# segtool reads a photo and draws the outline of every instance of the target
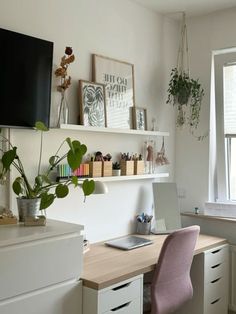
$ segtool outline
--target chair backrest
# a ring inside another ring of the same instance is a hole
[[[197,238],[200,230],[200,226],[191,226],[189,227],[180,229],[170,234],[164,242],[157,264],[154,274],[151,286],[151,314],[166,314],[173,313],[183,305],[188,300],[192,298],[193,290],[190,275],[190,270]]]

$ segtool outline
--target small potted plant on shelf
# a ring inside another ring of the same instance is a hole
[[[46,171],[41,172],[41,166],[43,138],[43,132],[48,130],[46,126],[41,122],[37,122],[35,128],[41,132],[40,151],[37,173],[33,183],[30,182],[24,169],[24,167],[20,157],[18,154],[17,149],[7,138],[0,133],[1,141],[8,144],[9,149],[0,149],[2,153],[2,157],[0,160],[0,180],[3,184],[7,179],[7,173],[14,167],[20,175],[14,179],[12,186],[13,190],[17,196],[17,199],[20,221],[24,221],[25,216],[35,216],[38,210],[44,210],[52,204],[56,198],[65,198],[69,193],[69,186],[74,184],[74,187],[81,187],[85,197],[93,193],[95,186],[95,181],[86,179],[81,183],[75,175],[67,179],[63,182],[56,182],[51,180],[51,174],[62,161],[66,159],[70,167],[74,171],[79,167],[87,150],[86,146],[77,140],[71,140],[69,137],[64,140],[59,147],[56,153],[49,158],[49,162]],[[65,144],[69,145],[67,152],[60,157],[59,154],[61,147]]]
[[[120,176],[121,175],[121,171],[120,164],[117,162],[116,162],[112,164],[112,175],[115,176]]]

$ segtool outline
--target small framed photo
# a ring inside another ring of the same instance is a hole
[[[147,116],[146,109],[137,107],[133,107],[133,115],[134,129],[141,130],[147,130]]]
[[[80,124],[85,126],[102,127],[106,127],[106,111],[105,90],[105,86],[106,85],[83,80],[79,80],[79,93],[80,115]]]
[[[107,126],[111,128],[117,128],[132,129],[132,110],[129,109],[135,106],[134,95],[134,65],[130,63],[107,57],[99,55],[93,54],[92,57],[92,73],[93,81],[100,83],[106,84],[106,98]]]

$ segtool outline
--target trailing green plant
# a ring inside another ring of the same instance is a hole
[[[169,84],[168,91],[168,97],[166,103],[171,103],[169,104],[177,105],[177,112],[178,110],[177,119],[177,126],[180,127],[187,123],[191,129],[194,128],[196,129],[199,123],[201,105],[202,99],[204,95],[204,91],[199,81],[194,79],[190,78],[188,74],[184,72],[179,72],[177,68],[173,68],[171,72],[171,78]],[[189,114],[186,119],[186,115],[187,107],[189,107]]]
[[[68,136],[61,144],[55,154],[50,157],[47,169],[41,174],[41,165],[43,141],[43,132],[48,131],[48,128],[41,122],[36,122],[35,129],[41,132],[40,150],[37,175],[36,176],[33,183],[31,183],[27,176],[22,162],[18,154],[17,147],[12,145],[12,144],[7,138],[0,134],[1,139],[3,144],[4,142],[10,148],[8,149],[1,148],[2,156],[0,160],[0,177],[1,183],[6,182],[8,173],[13,166],[19,174],[15,179],[12,185],[12,188],[16,195],[23,198],[40,198],[41,202],[40,209],[46,209],[53,203],[56,198],[65,198],[69,193],[69,186],[72,185],[76,188],[81,186],[85,197],[93,193],[95,186],[95,181],[86,179],[81,183],[75,175],[62,182],[51,181],[50,176],[52,172],[63,160],[67,159],[67,162],[73,171],[79,167],[87,150],[86,145],[82,144],[77,140],[72,140]],[[64,144],[68,144],[68,150],[60,158],[59,153]]]

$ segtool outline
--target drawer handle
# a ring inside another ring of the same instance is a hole
[[[112,309],[110,310],[114,312],[118,310],[123,308],[128,307],[131,302],[132,301],[128,302],[119,306]]]
[[[211,266],[212,270],[213,269],[218,267],[222,264],[221,263]]]
[[[116,291],[129,286],[131,283],[131,282],[124,284],[119,286],[112,289],[114,291]]]
[[[211,281],[211,283],[216,283],[217,282],[222,278],[220,277],[216,279]]]
[[[221,298],[219,298],[217,299],[210,303],[213,304],[214,304],[218,302]]]
[[[214,251],[210,252],[213,254],[215,254],[221,251],[221,249],[219,249]]]

